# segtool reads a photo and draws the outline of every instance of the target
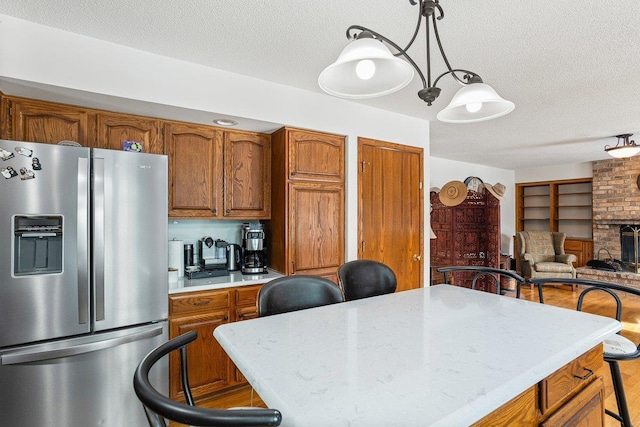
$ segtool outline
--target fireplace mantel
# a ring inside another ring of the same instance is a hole
[[[640,225],[640,219],[594,219],[593,223],[597,226],[599,225],[608,226],[632,225]]]

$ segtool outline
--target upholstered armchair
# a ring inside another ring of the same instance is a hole
[[[534,231],[517,232],[518,255],[521,267],[521,274],[527,278],[576,278],[576,272],[572,263],[576,261],[577,257],[572,254],[565,254],[564,249],[564,244],[566,237],[565,233],[556,232]]]

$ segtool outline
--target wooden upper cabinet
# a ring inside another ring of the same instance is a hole
[[[224,132],[224,216],[236,218],[250,218],[269,219],[271,211],[271,184],[270,180],[271,168],[271,141],[269,135],[243,132]]]
[[[344,173],[345,169],[344,162],[344,137],[340,136],[310,131],[289,129],[285,128],[290,142],[289,149],[289,179],[299,180],[344,182]]]
[[[266,236],[269,243],[270,267],[289,275],[294,273],[314,275],[336,280],[336,270],[344,261],[344,227],[345,219],[344,182],[344,153],[345,137],[341,136],[284,127],[271,135],[271,157],[272,161],[271,184],[271,220],[266,222]]]
[[[10,102],[8,98],[0,91],[0,139],[12,139],[12,130],[11,132],[12,125],[9,114],[9,106]]]
[[[178,217],[202,217],[215,218],[221,216],[220,209],[223,180],[222,155],[222,133],[211,127],[180,123],[168,122],[165,127],[165,151],[169,157],[169,216]]]
[[[64,140],[77,142],[83,146],[90,146],[88,126],[88,111],[83,108],[53,103],[14,98],[11,107],[13,140],[55,144]]]
[[[95,147],[116,150],[122,150],[122,145],[123,141],[133,141],[142,143],[144,153],[161,154],[165,153],[160,132],[161,122],[157,119],[139,116],[117,113],[97,113],[97,131]]]

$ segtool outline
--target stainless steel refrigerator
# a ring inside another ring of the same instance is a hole
[[[0,140],[0,307],[0,424],[14,427],[57,426],[73,427],[104,426],[145,426],[146,419],[132,387],[133,371],[144,355],[168,338],[167,313],[167,157],[161,155]],[[158,388],[168,391],[168,370],[166,362],[152,371]]]

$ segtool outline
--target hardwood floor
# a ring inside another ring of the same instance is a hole
[[[640,425],[640,359],[633,361],[627,361],[619,363],[625,388],[626,395],[633,425]],[[640,343],[640,298],[630,295],[620,295],[623,303],[623,311],[622,318],[623,328],[622,335],[636,343]],[[544,286],[544,300],[546,304],[572,309],[576,308],[579,289],[572,293],[570,286]],[[601,315],[615,317],[614,305],[611,299],[604,296],[597,296],[593,294],[585,304],[582,310]],[[605,393],[606,399],[605,404],[607,409],[617,412],[615,397],[613,392],[608,364],[604,363],[603,371],[599,373],[605,379]],[[537,290],[531,290],[527,286],[522,288],[522,295],[528,300],[538,302],[538,295]],[[619,427],[621,425],[611,417],[605,416],[605,427]]]

